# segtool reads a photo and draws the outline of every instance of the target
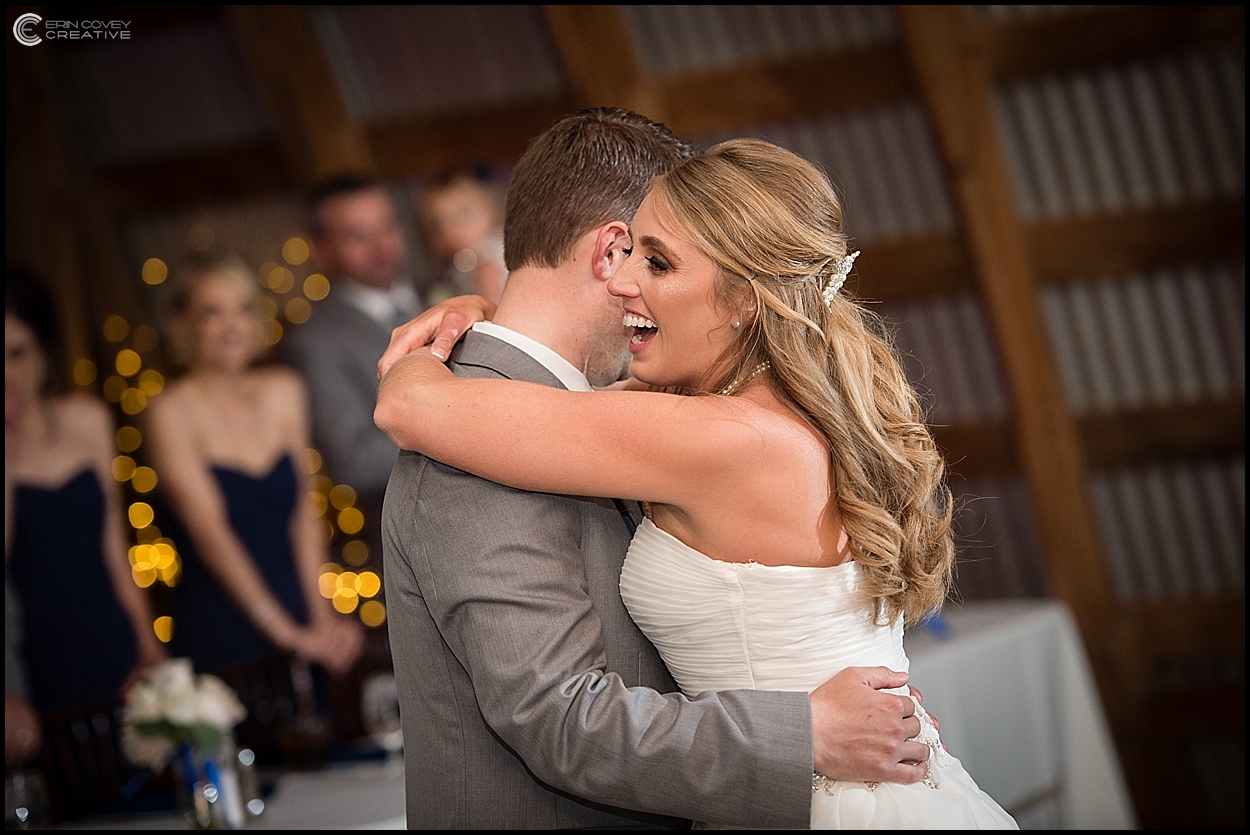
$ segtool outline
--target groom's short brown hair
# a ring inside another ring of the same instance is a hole
[[[588,108],[564,117],[533,140],[513,171],[507,195],[504,233],[506,266],[510,271],[528,265],[555,268],[569,256],[576,240],[591,229],[614,220],[630,222],[654,178],[694,155],[694,148],[676,137],[668,128],[632,111],[610,108]]]

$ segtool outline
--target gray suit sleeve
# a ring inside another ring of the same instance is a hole
[[[709,693],[693,698],[626,685],[617,673],[607,672],[601,625],[588,593],[580,549],[580,518],[576,500],[515,491],[427,461],[419,490],[404,477],[394,478],[387,498],[386,547],[404,550],[406,559],[387,562],[387,584],[393,631],[405,596],[390,590],[406,585],[419,588],[441,635],[468,674],[484,720],[539,779],[556,788],[598,802],[643,812],[760,827],[807,828],[811,797],[811,718],[807,694],[752,691]]]
[[[353,350],[326,335],[319,339],[315,330],[296,330],[288,340],[281,358],[300,373],[308,384],[315,446],[325,459],[326,468],[336,480],[343,482],[368,495],[383,496],[398,450],[373,421],[377,386],[376,371],[365,368],[353,357]]]

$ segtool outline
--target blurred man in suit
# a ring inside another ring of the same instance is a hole
[[[305,376],[312,400],[313,438],[331,477],[354,488],[367,528],[362,533],[376,555],[381,504],[398,449],[372,422],[377,388],[376,365],[395,328],[420,312],[418,297],[407,273],[408,249],[392,197],[381,182],[364,177],[342,176],[319,184],[310,195],[308,203],[314,259],[331,282],[330,296],[316,305],[311,320],[293,330],[282,345],[282,357]]]

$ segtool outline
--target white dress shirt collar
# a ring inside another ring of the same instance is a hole
[[[417,296],[413,289],[407,282],[401,281],[388,290],[363,285],[353,281],[341,279],[334,283],[333,291],[339,293],[344,300],[389,331],[403,321],[418,314]]]
[[[568,390],[588,392],[594,391],[585,375],[552,349],[533,339],[510,329],[491,322],[484,322],[473,324],[472,330],[500,339],[525,353],[553,374]]]

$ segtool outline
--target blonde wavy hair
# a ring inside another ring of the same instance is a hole
[[[652,192],[697,248],[720,267],[715,301],[727,309],[754,299],[754,312],[726,352],[730,370],[698,395],[722,390],[762,362],[770,362],[773,389],[827,441],[831,454],[831,475],[837,507],[854,557],[866,574],[866,592],[878,601],[878,612],[892,623],[901,616],[910,624],[939,609],[949,593],[953,569],[952,498],[946,483],[946,465],[924,421],[918,397],[906,378],[886,328],[874,313],[841,290],[828,305],[822,295],[848,250],[840,202],[826,175],[802,157],[762,140],[737,139],[719,144],[653,181]]]

